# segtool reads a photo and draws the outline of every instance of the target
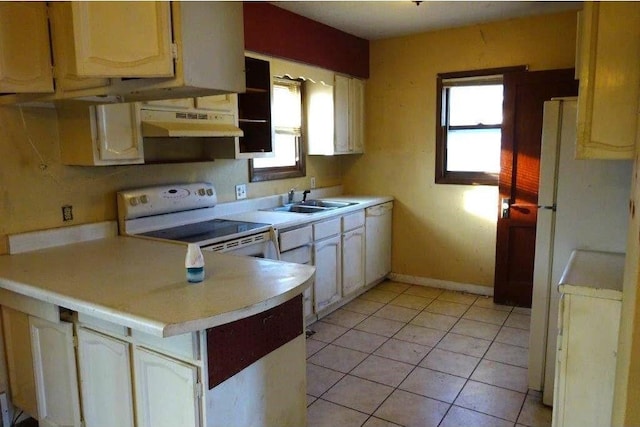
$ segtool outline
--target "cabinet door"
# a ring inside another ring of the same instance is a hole
[[[86,427],[134,427],[132,387],[129,344],[83,328],[78,328],[77,334],[78,340],[78,358],[83,415]]]
[[[49,5],[49,21],[51,29],[51,43],[55,60],[55,70],[56,90],[57,94],[61,95],[67,92],[106,87],[112,83],[109,78],[86,78],[80,77],[75,74],[74,55],[74,41],[73,28],[71,24],[72,20],[72,10],[69,2],[51,2]]]
[[[334,95],[333,86],[325,84],[321,82],[315,83],[307,80],[304,84],[304,113],[306,117],[306,124],[304,130],[308,146],[308,155],[332,155],[334,152]]]
[[[364,81],[352,77],[349,82],[349,119],[350,149],[352,153],[364,153],[365,129],[365,108]]]
[[[578,131],[577,158],[582,159],[596,158],[603,159],[631,159],[634,155],[640,85],[640,7],[637,2],[585,2],[581,20],[579,47],[579,69]]]
[[[198,368],[140,348],[135,348],[136,401],[137,427],[182,427],[201,426],[200,406],[200,389],[201,385],[198,379]]]
[[[99,2],[85,1],[83,2],[71,2],[74,52],[74,74],[83,77],[171,77],[174,73],[171,46],[172,39],[171,34],[170,7],[169,2]]]
[[[38,416],[35,382],[33,371],[33,362],[30,338],[29,319],[27,314],[2,306],[2,318],[5,349],[12,404],[34,417]]]
[[[238,102],[237,94],[223,94],[219,95],[214,95],[195,98],[197,109],[201,109],[221,112],[237,114]]]
[[[314,264],[316,268],[316,273],[314,285],[315,307],[316,312],[318,312],[327,306],[341,298],[341,271],[342,265],[341,258],[341,236],[337,236],[322,240],[315,243],[314,248]]]
[[[34,317],[29,317],[34,370],[37,394],[38,417],[39,427],[81,427],[75,356],[73,341],[73,327],[71,323],[64,322],[54,323]]]
[[[157,107],[164,107],[173,109],[177,108],[186,109],[190,109],[194,107],[194,102],[193,98],[180,98],[176,99],[170,99],[160,100],[146,101],[142,104],[151,105]]]
[[[346,296],[350,294],[364,286],[365,274],[365,230],[363,226],[354,230],[347,232],[342,235],[342,282],[343,295]]]
[[[98,153],[98,159],[101,161],[113,161],[117,163],[123,161],[129,162],[134,161],[143,162],[143,143],[140,131],[139,109],[132,103],[124,103],[122,104],[108,104],[91,107],[95,113],[96,123],[95,136]]]
[[[349,133],[350,129],[349,120],[349,83],[350,79],[347,77],[336,75],[335,78],[335,87],[334,91],[335,101],[335,125],[334,138],[335,154],[344,154],[350,152],[350,137]]]
[[[53,93],[53,83],[46,2],[0,2],[0,92],[7,93]]]
[[[609,299],[567,294],[560,309],[563,322],[559,327],[558,350],[558,363],[556,367],[556,395],[554,395],[554,426],[596,426],[610,425],[612,410],[620,318],[621,301]]]

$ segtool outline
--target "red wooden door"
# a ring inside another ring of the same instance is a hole
[[[531,307],[533,280],[541,140],[544,102],[554,97],[575,96],[578,92],[578,83],[574,78],[574,69],[531,72],[517,72],[504,74],[503,122],[501,148],[501,169],[499,183],[500,205],[497,229],[494,299],[495,303]]]

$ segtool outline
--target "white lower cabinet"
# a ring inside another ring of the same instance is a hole
[[[136,401],[137,419],[137,427],[152,427],[201,426],[200,405],[202,390],[197,367],[181,362],[141,348],[136,348],[134,354],[137,397]]]
[[[314,242],[314,263],[316,271],[314,287],[315,307],[316,312],[318,312],[341,298],[342,278],[342,244],[340,235]]]
[[[361,288],[365,285],[365,227],[360,227],[356,229],[346,232],[342,234],[342,283],[343,295],[347,296]]]
[[[81,425],[75,355],[73,339],[73,324],[68,322],[55,323],[30,316],[29,320],[34,371],[36,386],[38,419],[40,427],[80,427]]]
[[[563,294],[559,309],[559,328],[556,371],[554,390],[553,427],[572,426],[594,427],[611,425],[616,365],[617,361],[618,336],[621,308],[621,291],[619,298],[614,299],[572,294]]]
[[[80,389],[82,401],[82,411],[86,427],[134,427],[133,397],[130,360],[131,352],[129,343],[83,328],[78,328],[77,332],[78,344],[78,368],[80,379]]]

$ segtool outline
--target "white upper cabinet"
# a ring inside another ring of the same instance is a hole
[[[578,107],[578,140],[576,156],[579,159],[632,159],[634,154],[640,90],[640,4],[636,2],[585,2],[579,25],[578,62],[577,67],[580,81]]]
[[[0,93],[50,93],[54,91],[47,19],[47,7],[45,2],[0,2]]]
[[[71,9],[71,22],[67,23],[73,30],[73,74],[82,77],[169,77],[174,75],[173,60],[171,50],[172,39],[171,35],[170,2],[141,1],[127,2],[76,1],[64,4]]]
[[[58,106],[57,111],[61,158],[62,163],[68,165],[102,166],[111,165],[144,163],[143,139],[140,130],[140,113],[139,106],[134,103],[108,104],[90,106],[76,102]]]
[[[138,101],[195,97],[245,91],[243,9],[242,2],[181,2],[141,1],[137,2],[75,1],[71,2],[9,2],[0,4],[0,93],[49,93],[37,97],[39,101],[52,101],[64,99],[78,99],[105,102]],[[34,97],[3,96],[2,103],[20,102]]]
[[[305,82],[305,102],[307,122],[306,132],[309,155],[327,155],[356,154],[364,152],[364,81],[354,78],[339,75],[335,75],[333,86],[322,83]]]

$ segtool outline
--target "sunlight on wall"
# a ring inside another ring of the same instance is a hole
[[[463,206],[465,211],[475,216],[486,220],[491,223],[495,223],[497,219],[498,211],[497,189],[495,187],[483,186],[475,186],[464,192],[463,197]]]

